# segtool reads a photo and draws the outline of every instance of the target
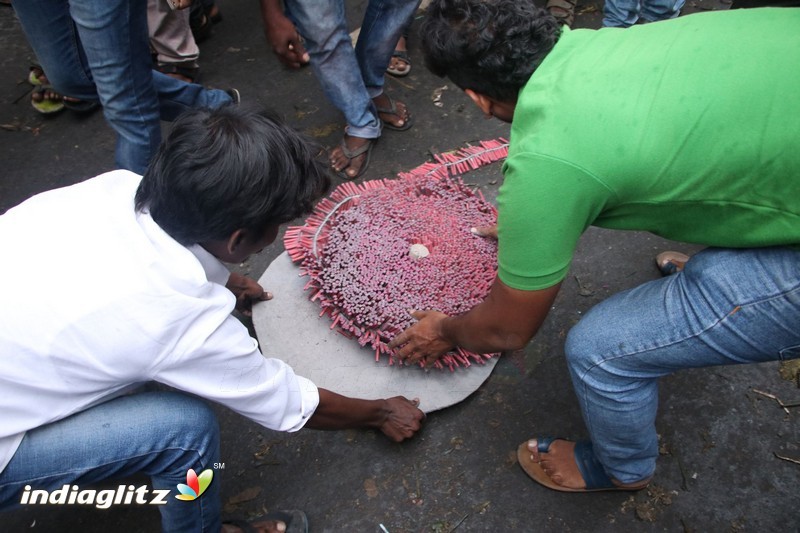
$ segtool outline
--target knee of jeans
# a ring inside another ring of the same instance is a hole
[[[583,319],[569,331],[565,344],[565,354],[567,362],[571,370],[587,369],[593,363],[590,361],[592,354],[596,351],[592,341],[597,338],[592,334],[593,329],[586,319]]]
[[[158,124],[160,132],[160,113],[159,104],[157,100],[143,104],[138,104],[129,99],[112,99],[102,104],[103,115],[111,126],[121,135],[127,134],[134,137],[142,137]]]
[[[174,446],[186,450],[194,450],[201,455],[218,455],[220,430],[217,418],[210,406],[200,399],[177,392],[158,393],[155,399],[157,407],[148,407],[158,409],[160,414],[160,423],[170,442],[169,446]]]
[[[207,403],[199,399],[183,394],[175,393],[176,398],[174,404],[176,411],[174,415],[180,421],[181,425],[191,428],[191,432],[203,435],[219,435],[219,427],[216,415]]]
[[[605,363],[608,357],[624,348],[619,341],[620,332],[611,325],[614,318],[602,303],[589,311],[575,326],[570,329],[565,342],[565,353],[567,362],[572,371],[580,369],[585,371]]]

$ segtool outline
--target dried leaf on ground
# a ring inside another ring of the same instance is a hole
[[[363,484],[364,488],[366,494],[370,499],[376,497],[379,493],[376,481],[372,478],[365,479]]]

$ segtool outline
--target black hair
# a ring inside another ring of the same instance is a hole
[[[436,0],[427,8],[427,14],[420,31],[426,66],[436,75],[448,78],[462,89],[470,89],[503,102],[516,102],[519,92],[556,43],[562,31],[555,18],[544,9],[537,8],[531,0]]]
[[[226,240],[236,229],[247,229],[261,235],[270,225],[286,223],[312,210],[314,202],[329,189],[330,181],[326,166],[316,160],[313,146],[296,132],[268,113],[254,113],[233,105],[228,105],[214,110],[204,109],[188,111],[176,120],[144,175],[135,196],[135,209],[139,212],[147,211],[161,228],[181,244],[188,245],[214,240]]]

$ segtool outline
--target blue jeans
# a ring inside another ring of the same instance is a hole
[[[685,3],[685,0],[606,0],[603,7],[604,17],[602,23],[603,27],[629,27],[636,23],[640,17],[649,22],[671,19],[677,17]]]
[[[311,58],[311,64],[327,98],[344,114],[349,135],[362,138],[378,138],[381,134],[382,124],[372,99],[383,93],[384,75],[395,46],[407,22],[418,6],[420,0],[369,0],[357,43],[354,51],[348,31],[343,0],[285,0],[286,14],[294,23],[305,40],[306,48]]]
[[[693,256],[682,272],[615,295],[594,307],[569,333],[565,349],[572,380],[597,457],[610,476],[624,483],[641,481],[653,475],[658,454],[658,443],[655,425],[658,378],[687,368],[786,360],[800,357],[800,250],[787,248],[707,249]]]
[[[27,37],[50,82],[58,92],[79,99],[100,101],[106,120],[117,133],[116,166],[142,174],[159,145],[161,137],[160,120],[173,120],[184,110],[195,107],[218,107],[232,100],[225,91],[205,89],[201,86],[186,83],[152,70],[146,15],[146,0],[27,0],[14,3],[14,7]]]
[[[175,498],[177,484],[186,482],[187,470],[194,469],[197,474],[219,462],[219,430],[215,416],[209,407],[200,400],[178,393],[161,392],[135,394],[117,398],[61,420],[27,432],[11,461],[0,475],[0,508],[18,506],[27,484],[31,489],[53,491],[67,485],[76,485],[82,490],[93,483],[141,472],[151,477],[151,489],[170,490],[166,505],[159,505],[163,530],[167,532],[219,532],[221,528],[220,482],[214,478],[204,494],[194,501],[182,501]],[[156,507],[147,505],[139,508],[146,509]]]

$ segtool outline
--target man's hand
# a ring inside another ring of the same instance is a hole
[[[411,437],[420,430],[425,415],[418,407],[420,399],[409,400],[401,396],[378,400],[367,400],[347,397],[319,387],[319,404],[305,426],[316,429],[328,429],[367,428],[378,429],[391,439],[400,442]]]
[[[302,39],[294,25],[284,14],[279,2],[272,0],[262,0],[261,4],[264,29],[266,38],[273,51],[281,62],[286,66],[293,69],[299,68],[309,63],[310,58],[303,45]]]
[[[265,290],[254,280],[245,276],[235,273],[231,273],[226,286],[236,297],[236,310],[247,316],[252,316],[252,308],[253,302],[264,301],[271,299],[273,295]]]
[[[388,344],[389,348],[399,348],[397,354],[401,361],[409,364],[413,363],[422,362],[423,366],[429,366],[436,362],[442,355],[455,348],[454,344],[446,339],[443,333],[442,323],[448,316],[443,313],[435,311],[414,311],[410,314],[419,321],[399,334]]]
[[[496,224],[491,226],[485,226],[473,227],[470,231],[475,235],[496,240],[498,239],[497,226]]]
[[[421,427],[421,421],[425,418],[425,414],[418,408],[420,402],[418,398],[410,401],[406,398],[401,396],[385,399],[386,405],[386,416],[379,428],[385,435],[396,442],[400,442],[406,439],[413,437],[415,433],[419,431]]]

